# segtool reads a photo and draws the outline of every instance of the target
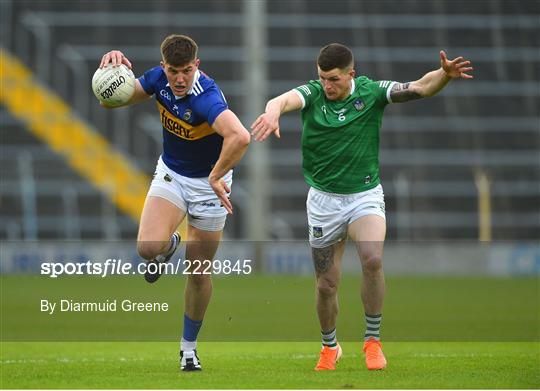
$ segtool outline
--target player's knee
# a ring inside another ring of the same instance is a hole
[[[382,259],[379,255],[368,254],[363,258],[362,265],[363,272],[371,274],[380,272],[382,269]]]
[[[206,274],[189,274],[188,278],[189,282],[189,283],[194,289],[199,290],[205,289],[212,286],[210,275]]]
[[[333,279],[323,278],[319,278],[317,281],[317,287],[318,293],[320,297],[327,298],[335,296],[337,293],[338,286],[337,281],[331,280]]]
[[[142,241],[137,241],[137,250],[140,257],[147,260],[151,260],[153,259],[162,252],[162,245],[160,242]]]

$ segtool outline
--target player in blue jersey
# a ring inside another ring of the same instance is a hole
[[[162,60],[160,65],[147,71],[136,80],[135,92],[126,106],[155,98],[163,131],[163,152],[158,161],[155,173],[143,208],[137,241],[138,253],[150,263],[161,264],[169,261],[179,244],[180,238],[176,229],[187,215],[188,221],[188,237],[185,259],[212,260],[219,245],[227,214],[234,212],[229,197],[232,181],[232,169],[242,158],[250,141],[250,135],[234,113],[229,109],[223,94],[215,82],[199,70],[200,60],[197,55],[198,47],[192,39],[183,35],[172,35],[165,38],[161,45]],[[185,291],[184,326],[180,349],[181,370],[185,371],[200,370],[201,366],[196,350],[196,341],[212,291],[211,277],[207,274],[189,274]],[[125,65],[131,68],[131,63],[121,51],[113,50],[103,56],[99,67]],[[145,277],[148,282],[155,282],[160,275],[147,272]]]

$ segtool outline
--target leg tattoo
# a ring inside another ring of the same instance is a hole
[[[327,272],[334,263],[334,250],[333,245],[325,248],[312,248],[312,256],[314,264],[315,269],[317,274],[321,274]]]

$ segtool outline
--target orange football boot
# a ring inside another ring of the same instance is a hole
[[[370,338],[364,342],[363,350],[365,354],[366,364],[368,370],[380,370],[385,368],[387,364],[385,357],[382,351],[382,347],[381,342],[373,338]]]
[[[327,346],[323,346],[320,352],[320,357],[318,362],[315,368],[316,371],[329,370],[335,370],[335,365],[338,361],[342,355],[342,349],[338,343],[337,346],[333,348]]]

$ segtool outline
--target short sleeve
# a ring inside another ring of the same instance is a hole
[[[292,90],[298,94],[302,102],[302,109],[308,107],[313,100],[317,93],[317,90],[315,86],[313,81],[311,81],[311,82],[295,88]]]
[[[146,93],[149,95],[155,94],[155,86],[161,75],[162,70],[161,67],[156,67],[147,71],[140,77],[138,79]]]
[[[391,90],[396,82],[395,81],[382,80],[373,82],[373,88],[377,97],[378,101],[385,105],[389,103],[393,103],[391,99],[390,94]]]
[[[200,115],[205,118],[208,124],[212,125],[218,116],[224,111],[228,109],[228,106],[224,96],[220,89],[216,85],[197,97],[198,98],[194,106],[194,110]]]

